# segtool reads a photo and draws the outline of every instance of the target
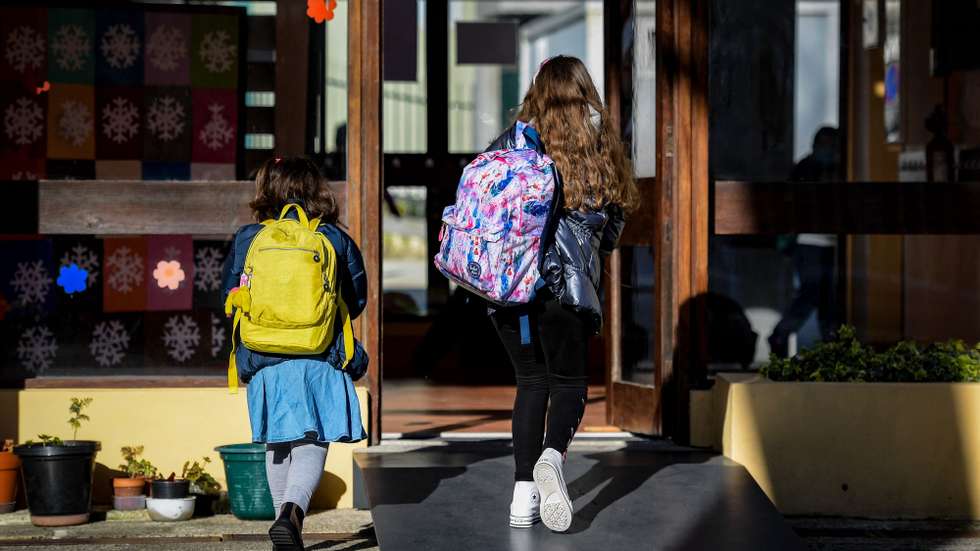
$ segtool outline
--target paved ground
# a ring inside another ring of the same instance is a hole
[[[31,525],[26,510],[7,515],[0,515],[0,549],[54,549],[75,551],[104,550],[158,550],[175,549],[184,551],[239,550],[268,550],[270,545],[265,535],[269,523],[265,521],[239,521],[229,514],[177,523],[160,523],[149,521],[143,514],[110,515],[107,520],[98,520],[86,525],[63,528],[38,528]],[[307,549],[337,551],[378,550],[369,511],[336,510],[309,515],[305,527]]]
[[[660,550],[805,551],[804,542],[793,532],[743,466],[712,453],[655,441],[633,439],[619,442],[573,442],[565,467],[565,475],[576,510],[569,532],[557,535],[539,524],[530,529],[512,530],[507,524],[513,477],[513,461],[509,442],[392,442],[357,452],[356,459],[362,469],[378,539],[384,551],[448,550],[475,549],[524,551],[621,550],[641,549]]]
[[[805,539],[811,551],[971,551],[980,549],[980,523],[967,521],[915,521],[827,518],[791,518],[787,520],[793,529]]]
[[[622,548],[623,533],[608,534],[599,547],[590,539],[607,524],[606,517],[639,517],[640,521],[668,528],[650,533],[636,549],[672,548],[725,550],[743,548],[751,526],[760,521],[773,522],[747,513],[734,497],[747,491],[737,477],[727,477],[728,491],[734,491],[715,515],[700,515],[695,504],[705,502],[705,492],[711,494],[709,470],[729,470],[720,459],[700,451],[687,451],[661,444],[632,455],[647,455],[642,462],[614,453],[625,444],[597,443],[573,443],[574,464],[595,462],[583,473],[580,465],[569,467],[571,493],[579,509],[571,535],[550,534],[539,525],[535,530],[511,530],[506,527],[506,496],[499,500],[498,473],[489,473],[498,462],[509,470],[509,448],[498,444],[490,450],[474,450],[470,444],[444,443],[441,455],[451,463],[437,467],[415,452],[431,452],[438,447],[431,442],[401,442],[395,454],[387,454],[391,468],[401,471],[387,487],[390,495],[380,503],[382,517],[408,505],[425,501],[439,509],[463,493],[456,488],[475,471],[482,472],[476,494],[482,497],[448,514],[472,518],[482,502],[490,502],[492,511],[465,533],[433,527],[433,511],[429,509],[386,547],[386,551],[405,548],[405,540],[433,538],[443,543],[455,535],[466,542],[450,549],[519,549],[523,550],[588,549],[595,551],[611,551]],[[57,529],[32,527],[26,510],[0,516],[0,550],[29,549],[70,551],[175,550],[180,551],[269,550],[266,521],[243,522],[227,514],[179,523],[157,523],[147,520],[144,513],[111,513],[86,525]],[[980,549],[980,522],[934,521],[888,521],[829,518],[790,518],[785,521],[811,551],[967,551]],[[371,551],[380,549],[369,511],[339,510],[312,514],[306,524],[307,550]],[[639,504],[631,495],[651,483],[665,504]],[[679,515],[689,521],[701,516],[678,542],[671,518]],[[651,466],[657,471],[641,482],[637,476]],[[692,468],[703,472],[694,481],[683,470]],[[502,537],[503,546],[478,545]],[[645,528],[633,526],[625,532],[636,533]],[[736,536],[718,539],[726,531]],[[429,550],[440,546],[412,547]],[[758,511],[759,503],[746,508]],[[702,547],[705,539],[713,543]]]

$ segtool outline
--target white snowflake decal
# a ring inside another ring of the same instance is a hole
[[[162,96],[154,100],[147,113],[147,128],[159,139],[165,141],[171,141],[184,132],[186,114],[183,106],[174,96]]]
[[[73,24],[60,26],[52,42],[52,50],[57,64],[62,70],[71,71],[78,71],[84,68],[90,47],[89,37],[81,26]]]
[[[201,291],[215,291],[219,289],[221,285],[221,278],[223,266],[224,256],[219,248],[215,247],[202,247],[195,252],[195,263],[194,267],[195,279],[195,287]]]
[[[147,42],[147,56],[151,64],[161,71],[172,71],[176,69],[181,61],[187,57],[187,44],[183,32],[178,28],[170,26],[160,26],[152,33]]]
[[[200,329],[196,321],[188,315],[178,315],[169,318],[165,324],[165,329],[163,337],[163,342],[167,349],[167,354],[176,361],[183,363],[194,355],[200,343]]]
[[[11,179],[15,181],[33,181],[38,180],[38,176],[34,172],[27,170],[15,172],[11,175]]]
[[[143,260],[142,256],[133,251],[128,247],[122,246],[114,250],[106,260],[108,270],[107,281],[111,289],[119,293],[127,294],[135,289],[143,280]]]
[[[126,69],[135,63],[140,51],[140,45],[138,37],[133,28],[126,24],[114,24],[109,27],[103,36],[101,42],[101,52],[110,66],[117,69]]]
[[[235,135],[234,129],[222,113],[224,106],[216,103],[211,103],[208,108],[211,114],[209,119],[199,134],[200,141],[206,145],[209,149],[214,150],[220,149],[226,145],[234,139]]]
[[[93,129],[93,121],[92,116],[87,105],[74,100],[65,100],[61,106],[61,113],[58,123],[58,133],[63,139],[76,147],[80,147],[84,144],[91,134]]]
[[[130,336],[121,321],[116,320],[101,322],[95,326],[89,346],[89,350],[99,366],[108,367],[121,363],[130,344]]]
[[[216,73],[222,73],[230,70],[235,60],[236,48],[231,42],[231,38],[228,32],[222,30],[207,32],[201,42],[198,53],[204,66],[209,72]]]
[[[41,374],[50,367],[57,353],[57,343],[52,332],[46,326],[37,326],[26,329],[20,336],[17,347],[17,357],[24,368],[36,374]]]
[[[103,109],[102,118],[103,124],[102,129],[104,134],[116,143],[122,143],[128,141],[137,135],[139,128],[139,111],[134,103],[123,97],[117,97]]]
[[[17,72],[24,73],[28,68],[33,69],[40,68],[44,59],[45,43],[41,33],[29,26],[21,26],[12,30],[7,36],[6,43],[5,57],[7,61]]]
[[[13,279],[9,283],[17,293],[19,303],[25,305],[43,305],[48,295],[49,289],[53,281],[41,259],[33,261],[18,262]]]
[[[224,345],[226,336],[225,332],[225,328],[220,317],[212,313],[211,316],[211,354],[212,358],[216,358],[221,351]]]
[[[31,144],[41,137],[43,132],[43,111],[40,105],[28,97],[21,97],[15,103],[8,105],[5,111],[4,122],[6,136],[17,145],[27,145]]]
[[[94,251],[79,242],[69,250],[65,252],[60,261],[61,266],[67,266],[74,264],[87,272],[87,284],[90,288],[97,282],[100,264],[98,256]]]

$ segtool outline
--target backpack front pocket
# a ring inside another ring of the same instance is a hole
[[[325,303],[331,291],[324,275],[324,252],[313,249],[286,247],[262,247],[255,252],[263,257],[263,261],[255,263],[249,280],[253,307],[248,315],[252,323],[269,327],[286,328],[301,328],[324,323]]]
[[[504,237],[508,229],[504,223],[480,227],[457,220],[455,210],[446,209],[443,219],[443,236],[439,253],[435,259],[437,267],[459,284],[487,295],[491,298],[506,296],[507,281],[501,281],[500,260],[505,242]]]

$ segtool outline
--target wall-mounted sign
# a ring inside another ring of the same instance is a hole
[[[461,21],[456,23],[457,55],[457,63],[461,65],[468,64],[488,64],[512,66],[517,65],[517,47],[518,43],[517,28],[517,23],[513,21],[503,21],[471,22]]]
[[[416,82],[418,78],[417,72],[418,50],[418,3],[414,1],[383,2],[383,79],[387,82]]]

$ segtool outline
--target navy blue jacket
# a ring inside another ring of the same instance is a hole
[[[352,318],[357,318],[364,309],[367,301],[367,282],[361,252],[351,237],[334,225],[322,223],[318,229],[332,243],[337,255],[337,280],[340,286],[341,295]],[[244,226],[235,233],[231,252],[226,259],[223,272],[223,298],[226,298],[231,289],[238,286],[248,249],[254,238],[263,226],[257,223]],[[239,376],[245,384],[261,369],[297,357],[257,352],[248,350],[237,340],[236,359]],[[343,342],[336,337],[342,330],[342,322],[335,322],[335,339],[323,354],[312,357],[326,361],[335,366],[339,365],[344,357]],[[239,339],[238,335],[233,335],[234,339]]]

